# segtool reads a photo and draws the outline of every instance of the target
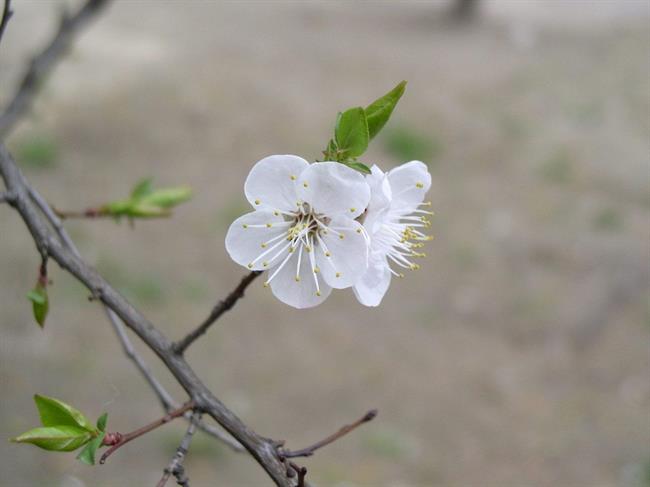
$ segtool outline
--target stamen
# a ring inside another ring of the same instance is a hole
[[[257,199],[254,201],[255,205],[260,205],[261,203],[262,202],[258,199]]]
[[[268,279],[267,278],[266,284],[269,284],[273,279],[280,271],[286,264],[288,262],[292,255],[293,254],[289,253]]]
[[[300,268],[302,255],[303,245],[300,245],[298,256],[296,271],[295,280],[297,282],[301,281],[300,280]]]

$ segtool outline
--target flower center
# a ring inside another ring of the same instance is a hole
[[[267,288],[270,283],[288,263],[293,254],[297,252],[296,270],[294,278],[296,282],[301,282],[301,267],[304,258],[308,263],[314,282],[317,296],[321,296],[319,277],[320,269],[316,264],[315,249],[320,248],[334,272],[335,277],[339,277],[343,274],[336,269],[335,265],[331,258],[332,254],[323,238],[331,234],[342,240],[346,237],[338,228],[331,226],[331,219],[323,214],[317,212],[307,203],[298,201],[296,210],[288,212],[277,210],[273,213],[277,216],[282,215],[284,221],[279,223],[270,223],[259,225],[251,225],[251,227],[270,228],[284,226],[286,230],[261,244],[262,251],[247,267],[252,268],[261,261],[264,268],[276,267],[263,285]]]

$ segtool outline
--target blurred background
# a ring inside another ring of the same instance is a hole
[[[368,103],[405,78],[410,84],[394,116],[362,160],[388,168],[415,158],[426,161],[433,176],[434,239],[420,270],[393,284],[381,307],[367,310],[348,292],[337,292],[315,310],[296,311],[279,302],[257,281],[242,302],[189,351],[188,359],[217,395],[261,435],[286,440],[289,447],[301,448],[377,406],[377,420],[305,461],[311,481],[320,486],[650,486],[650,263],[649,256],[650,4],[645,0],[485,0],[456,11],[451,2],[152,2],[115,1],[79,38],[38,95],[32,111],[6,141],[29,179],[58,209],[81,209],[125,196],[138,178],[152,176],[159,185],[191,184],[196,196],[169,220],[118,224],[108,221],[74,221],[66,225],[85,257],[168,335],[177,339],[193,328],[245,273],[224,251],[224,237],[231,220],[248,210],[242,183],[253,164],[268,154],[291,153],[315,160],[328,142],[337,110]],[[85,467],[70,454],[55,454],[5,441],[38,423],[32,393],[61,397],[94,417],[109,410],[109,429],[128,431],[160,416],[159,403],[121,350],[103,313],[78,283],[52,263],[51,311],[44,331],[34,323],[25,293],[35,284],[39,259],[22,221],[8,207],[0,207],[0,486],[147,486],[157,482],[186,428],[182,422],[168,425],[122,449],[104,467]],[[0,51],[0,103],[7,103],[29,59],[51,39],[62,6],[78,2],[18,0]],[[192,485],[259,486],[270,483],[256,463],[198,433],[186,463]],[[137,343],[143,355],[180,401],[184,397],[157,359]]]

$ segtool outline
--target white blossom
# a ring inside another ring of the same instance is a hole
[[[274,295],[283,302],[297,308],[313,307],[323,302],[334,288],[342,289],[354,285],[368,270],[368,238],[362,225],[355,220],[364,212],[370,199],[370,188],[365,178],[355,170],[336,162],[321,162],[310,164],[302,158],[292,155],[275,155],[260,160],[251,170],[245,183],[246,197],[255,210],[233,221],[226,236],[226,249],[233,260],[251,270],[268,271],[264,286],[270,286]]]
[[[404,277],[400,269],[419,269],[418,265],[412,259],[425,256],[419,250],[431,237],[424,233],[424,229],[430,226],[427,216],[434,213],[422,208],[430,206],[430,202],[422,202],[431,184],[431,177],[425,164],[419,161],[410,161],[386,173],[376,166],[372,166],[372,174],[365,177],[371,189],[371,197],[364,222],[370,241],[369,268],[353,288],[356,298],[365,306],[378,306],[389,287],[392,276]]]

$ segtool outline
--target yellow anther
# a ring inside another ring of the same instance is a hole
[[[261,246],[261,248],[266,248],[267,246],[267,244],[266,243],[262,243]]]
[[[356,231],[356,233],[361,234],[361,230],[359,227]]]
[[[258,199],[257,199],[253,202],[257,205],[258,205],[262,202]]]
[[[293,181],[295,181],[297,179],[295,175],[290,175],[290,179]]]
[[[293,253],[295,249],[295,247],[290,247],[288,251],[289,253]]]
[[[250,269],[254,266],[252,265],[254,264],[250,263],[246,266]]]
[[[300,276],[298,275],[295,276],[295,281],[298,282],[300,281]]]
[[[344,234],[340,233],[342,234],[339,234],[339,239],[342,239],[340,240],[344,239]]]
[[[421,267],[417,264],[411,264],[410,269],[413,270],[417,270]]]
[[[306,246],[305,249],[308,253],[311,252],[312,248],[310,246]]]
[[[264,266],[262,267],[268,267],[269,263],[266,261],[264,261],[262,265]]]
[[[244,229],[247,229],[248,227],[248,225],[246,224],[244,224],[242,225]]]
[[[277,210],[275,212],[274,210],[274,215],[277,216],[281,215],[280,214]]]
[[[425,185],[421,182],[417,182],[416,185],[417,188],[422,189],[424,186]]]
[[[297,201],[296,204],[296,206],[300,207],[302,204],[300,201]]]
[[[399,278],[403,278],[405,277],[403,273],[399,273],[398,276]]]
[[[313,270],[314,273],[319,273],[320,271],[319,267],[315,267]]]
[[[309,186],[308,183],[309,182],[303,182],[303,187],[306,188]]]
[[[266,281],[263,283],[263,287],[267,288],[269,287],[269,283],[270,282]]]
[[[317,291],[316,294],[316,296],[321,296],[321,292],[319,291]]]
[[[266,226],[267,228],[271,228],[272,227],[272,223],[267,223]]]
[[[326,257],[330,257],[331,255],[332,254],[328,251],[326,251],[325,254]]]
[[[341,277],[341,273],[339,272],[338,271],[335,275],[336,279],[337,278]]]
[[[350,212],[352,213],[356,212],[356,208],[350,208]]]

